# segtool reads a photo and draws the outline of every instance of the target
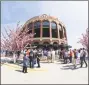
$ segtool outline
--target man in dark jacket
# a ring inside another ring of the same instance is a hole
[[[85,57],[86,59],[86,52],[84,48],[83,48],[80,53],[80,57],[81,63],[81,68],[83,65],[83,60],[86,65],[87,68],[87,63]]]
[[[30,58],[30,68],[34,68],[34,53],[32,49],[30,52],[29,60]]]
[[[37,53],[37,60],[38,68],[40,68],[40,63],[41,51],[38,50]]]
[[[64,64],[67,64],[68,55],[68,51],[66,50],[65,50],[63,55],[64,57]]]

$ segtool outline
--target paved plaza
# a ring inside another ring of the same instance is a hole
[[[28,68],[28,73],[22,73],[21,70],[22,72],[22,67],[14,64],[10,64],[6,63],[1,66],[1,84],[88,84],[88,68],[78,68],[80,67],[78,64],[77,69],[75,69],[74,71],[73,66],[72,64],[62,64],[58,62],[54,62],[56,63],[41,63],[41,68],[36,68],[32,69]]]

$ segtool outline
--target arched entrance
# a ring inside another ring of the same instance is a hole
[[[53,45],[54,50],[57,50],[58,48],[58,43],[56,42],[54,42]]]
[[[43,49],[48,50],[49,50],[49,42],[44,42],[43,45]]]

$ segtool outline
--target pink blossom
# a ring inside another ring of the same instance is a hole
[[[21,30],[22,26],[19,26],[19,23],[18,23],[15,30],[11,29],[13,28],[8,27],[9,32],[9,34],[5,28],[5,31],[7,36],[6,38],[2,32],[2,35],[4,39],[1,39],[1,48],[5,50],[18,51],[19,50],[20,51],[24,49],[24,47],[27,43],[31,44],[32,40],[33,40],[34,34],[27,34],[27,31],[21,32]]]
[[[88,34],[88,29],[87,29],[85,34],[82,34],[82,38],[79,38],[81,39],[77,42],[80,43],[87,49],[88,49],[88,36],[89,32]]]

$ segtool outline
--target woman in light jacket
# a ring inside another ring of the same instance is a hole
[[[26,54],[25,52],[23,59],[23,71],[21,72],[27,73],[27,69],[29,57],[28,59],[29,56],[27,55]]]
[[[55,56],[55,52],[56,51],[52,50],[52,61],[54,64]]]

